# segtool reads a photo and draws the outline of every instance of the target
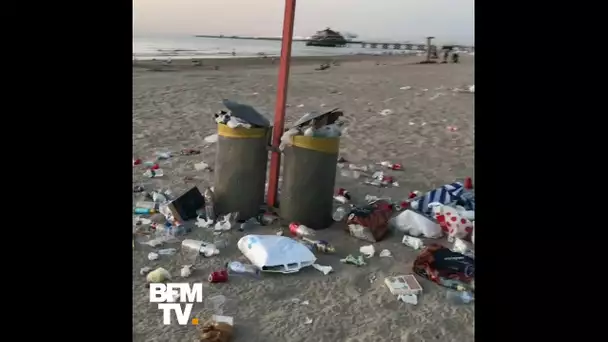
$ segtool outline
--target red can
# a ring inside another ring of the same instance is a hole
[[[289,226],[289,230],[292,235],[298,235],[298,229],[300,225],[300,224],[296,222],[292,222]]]
[[[228,281],[228,274],[227,270],[222,270],[218,271],[215,271],[210,274],[207,280],[211,283],[223,283]]]
[[[394,182],[394,178],[391,176],[383,176],[382,179],[383,182],[392,183]]]
[[[337,192],[337,195],[342,196],[349,200],[351,200],[351,198],[350,194],[347,190],[343,188],[339,188]]]
[[[138,158],[139,159],[134,159],[133,162],[133,166],[138,165],[142,163],[142,160]]]
[[[390,167],[390,169],[395,170],[402,170],[403,168],[401,164],[392,164]]]
[[[155,164],[150,168],[153,170],[159,169],[160,168],[159,164]]]

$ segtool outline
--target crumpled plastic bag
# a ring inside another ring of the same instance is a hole
[[[368,246],[364,246],[360,247],[360,253],[362,253],[366,258],[370,258],[374,256],[375,254],[375,249],[373,245],[366,245]]]
[[[333,270],[332,266],[326,266],[318,264],[317,265],[316,263],[311,266],[325,275],[326,275],[333,271]]]
[[[317,129],[313,130],[312,136],[315,137],[340,137],[342,133],[342,128],[340,124],[336,123],[332,124],[331,124],[323,126]]]
[[[285,132],[282,136],[280,140],[279,150],[283,151],[286,146],[291,146],[293,143],[293,137],[297,135],[300,135],[301,133],[300,129],[296,127],[297,128],[292,128]]]
[[[441,226],[423,215],[411,210],[406,210],[389,220],[389,225],[393,228],[401,232],[414,236],[419,236],[421,235],[427,238],[438,238],[442,236]]]
[[[213,220],[207,220],[206,218],[202,218],[199,216],[197,217],[197,221],[195,224],[197,227],[202,228],[208,228],[212,226],[213,222]]]
[[[472,224],[473,222],[473,229],[471,239],[472,243],[475,244],[475,223],[473,220]]]
[[[169,272],[165,269],[161,267],[147,274],[146,278],[149,283],[161,283],[165,281],[166,280],[171,280],[171,276]]]
[[[453,246],[451,250],[458,253],[474,258],[475,255],[471,244],[461,239],[457,238],[456,237]]]
[[[414,248],[416,250],[420,249],[424,247],[424,244],[422,240],[418,238],[409,236],[405,234],[401,242],[407,246]]]
[[[215,114],[215,121],[220,124],[223,124],[231,128],[252,128],[251,124],[244,120],[232,115],[228,112],[222,111],[219,113]]]
[[[448,241],[453,243],[455,238],[459,238],[464,239],[472,233],[473,229],[473,225],[472,221],[466,218],[463,211],[460,211],[454,207],[446,205],[436,205],[432,207],[433,215],[438,222],[441,228],[448,233]]]
[[[227,214],[219,219],[216,223],[214,229],[216,231],[227,231],[231,229],[234,227],[238,219],[239,213],[235,212]]]
[[[180,271],[180,273],[181,277],[185,278],[189,277],[192,273],[193,269],[193,265],[184,265]]]

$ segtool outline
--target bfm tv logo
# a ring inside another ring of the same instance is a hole
[[[171,325],[171,311],[174,310],[179,325],[187,325],[190,317],[194,302],[202,303],[202,296],[203,288],[202,283],[196,283],[191,286],[187,283],[150,283],[150,303],[158,303],[158,309],[163,311],[163,324],[167,325]],[[193,317],[192,324],[197,325],[199,320]],[[183,310],[180,303],[185,303]]]

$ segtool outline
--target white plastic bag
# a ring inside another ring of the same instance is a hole
[[[304,267],[311,266],[316,260],[316,258],[309,248],[297,241],[287,237],[272,235],[246,235],[238,241],[237,246],[244,256],[248,258],[250,262],[264,272],[293,273],[297,272]]]
[[[473,228],[471,240],[473,244],[475,244],[474,239],[475,241],[475,223],[473,220],[472,225],[473,223]]]
[[[416,212],[409,210],[405,210],[390,220],[389,221],[389,225],[401,232],[414,236],[418,236],[422,235],[427,238],[438,238],[442,236],[442,231],[439,225],[428,218]]]

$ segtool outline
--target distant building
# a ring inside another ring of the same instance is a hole
[[[344,46],[349,42],[339,32],[331,30],[330,28],[326,28],[325,30],[319,31],[308,40],[306,44],[308,46],[313,46],[336,47]]]

